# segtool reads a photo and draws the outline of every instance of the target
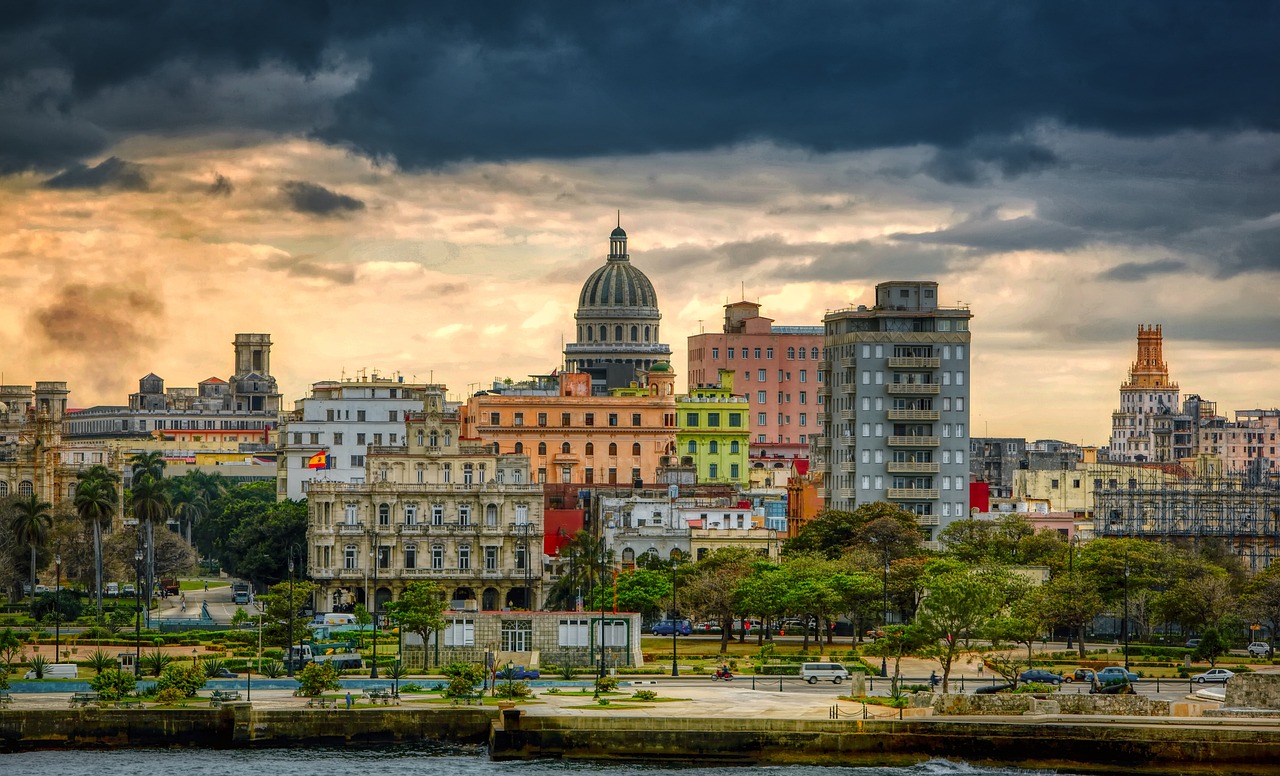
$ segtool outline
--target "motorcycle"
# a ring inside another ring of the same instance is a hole
[[[733,680],[733,674],[727,667],[718,667],[712,676],[713,681],[722,679],[727,682]]]

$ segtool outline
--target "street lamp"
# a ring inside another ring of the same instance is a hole
[[[380,554],[376,529],[372,532],[373,544],[373,596],[370,602],[372,609],[373,654],[370,675],[370,679],[378,679],[378,614],[377,610],[378,584],[378,568],[380,564]]]
[[[1128,606],[1128,592],[1129,572],[1130,574],[1128,559],[1126,553],[1124,569],[1124,598],[1122,618],[1122,630],[1124,645],[1124,666],[1127,672],[1130,666],[1129,657]]]
[[[1068,543],[1069,553],[1069,577],[1074,581],[1074,550],[1080,537],[1075,533],[1073,528],[1073,534]],[[1073,636],[1074,628],[1068,625],[1066,648],[1069,652],[1073,647]]]
[[[678,677],[677,652],[678,612],[677,603],[677,573],[678,559],[673,557],[671,562],[672,568],[672,630],[673,652],[671,674],[672,677]]]
[[[294,559],[294,549],[296,545],[291,544],[289,548],[287,565],[289,576],[289,585],[288,589],[289,601],[289,607],[286,612],[288,627],[288,647],[286,651],[286,668],[288,677],[293,677],[295,660],[292,652],[294,643],[293,636],[293,622],[295,618],[293,588],[295,566]]]
[[[883,624],[882,629],[887,628],[889,612],[888,595],[888,581],[890,566],[888,549],[886,545],[884,555],[883,578]],[[882,678],[887,676],[887,657],[882,654],[882,663],[880,671],[880,675]]]
[[[60,542],[56,545],[55,556],[56,579],[53,599],[55,612],[55,663],[57,662],[60,654],[60,610],[62,598],[61,589],[61,567]]]
[[[135,561],[135,660],[134,669],[135,677],[140,677],[140,636],[141,614],[140,596],[141,588],[141,570],[144,554],[140,545],[135,551],[134,557]]]
[[[604,586],[606,557],[605,546],[605,540],[602,535],[599,547],[600,553],[599,575],[597,587],[600,593],[600,610],[599,629],[600,633],[598,678],[595,684],[595,691],[592,698],[599,699],[600,683],[605,674],[605,645],[607,638],[604,619],[605,615],[605,605]]]
[[[256,668],[260,673],[261,667],[262,641],[262,615],[264,604],[260,601],[252,604],[253,608],[257,609],[258,619],[257,627],[258,633],[258,646],[256,656]],[[252,677],[253,671],[246,669],[246,675],[247,691],[246,700],[251,702],[252,698]]]

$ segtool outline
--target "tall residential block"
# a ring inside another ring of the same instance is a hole
[[[875,305],[832,311],[825,316],[824,389],[829,420],[815,446],[823,469],[827,508],[850,510],[869,502],[890,501],[918,515],[926,539],[932,539],[938,516],[968,515],[968,450],[970,371],[970,311],[966,308],[940,308],[936,281],[894,281],[877,284]]]
[[[1112,461],[1172,461],[1190,454],[1190,450],[1174,451],[1174,416],[1180,415],[1179,386],[1170,379],[1168,367],[1162,356],[1162,328],[1159,324],[1152,326],[1139,326],[1137,337],[1137,355],[1129,370],[1128,380],[1120,386],[1120,408],[1112,414],[1110,456]]]

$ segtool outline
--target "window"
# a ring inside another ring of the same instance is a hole
[[[524,426],[524,416],[523,412],[515,412],[513,418],[513,425],[518,426]]]
[[[362,422],[366,421],[366,410],[357,410],[357,421]]]
[[[713,360],[719,359],[719,348],[714,346],[711,350]]]
[[[734,352],[735,354],[734,348],[730,347],[727,350],[727,356],[728,360],[734,360]]]
[[[774,348],[766,348],[766,358],[770,360],[774,358]]]
[[[608,449],[608,456],[617,456],[617,444],[610,442]]]
[[[586,442],[584,450],[585,455],[589,457],[594,455],[594,444],[591,442]]]
[[[350,468],[362,469],[364,467],[365,457],[364,455],[352,455],[350,458]]]
[[[417,524],[418,507],[416,503],[407,503],[404,508],[404,516],[405,524],[411,526]]]
[[[590,647],[590,620],[586,618],[574,618],[559,620],[558,637],[558,646],[563,647]]]
[[[469,485],[473,484],[474,474],[474,468],[472,463],[466,463],[462,465],[463,473],[463,485]]]
[[[642,417],[640,413],[632,413],[631,418],[631,427],[638,427],[642,425]]]
[[[641,445],[638,443],[633,443],[631,453],[633,457],[639,457],[641,454]]]
[[[757,369],[757,379],[762,382],[767,381],[767,370],[763,369]]]
[[[541,427],[547,426],[548,417],[546,412],[541,412],[537,414],[537,425]]]
[[[485,546],[483,550],[484,554],[484,569],[492,571],[498,569],[498,546]]]
[[[343,433],[339,432],[335,432],[333,435],[333,445],[343,445]]]
[[[728,415],[728,425],[732,428],[738,428],[742,427],[742,413],[734,412],[730,412]]]
[[[386,503],[380,503],[378,509],[378,525],[384,527],[390,525],[390,506]]]
[[[718,465],[714,463],[709,464],[708,472],[709,478],[715,480],[718,476]]]
[[[471,549],[470,545],[464,544],[459,546],[458,551],[458,568],[461,570],[469,570],[471,562]]]
[[[516,442],[514,446],[514,453],[518,454],[522,454],[524,450],[523,442]]]
[[[357,433],[356,442],[357,445],[365,445],[367,437],[365,433]]]
[[[444,553],[444,546],[439,544],[433,544],[431,550],[431,568],[434,570],[439,570],[443,569]]]
[[[390,410],[388,414],[389,418],[389,422],[398,422],[398,410]]]
[[[799,426],[807,426],[807,413],[801,412],[799,415]]]
[[[545,442],[539,442],[537,450],[537,454],[540,456],[545,456],[547,453],[547,447]]]
[[[955,372],[955,385],[964,385],[964,372]]]
[[[697,413],[693,412],[688,412],[686,415],[686,427],[695,428],[699,426],[699,418]]]
[[[530,650],[532,646],[532,620],[502,620],[501,625],[501,650],[505,652],[525,652]]]
[[[795,347],[787,347],[787,359],[795,359]]]
[[[584,413],[584,425],[589,426],[594,426],[594,413]]]
[[[433,504],[431,508],[431,524],[434,526],[438,526],[443,525],[444,509],[443,504]]]
[[[608,418],[608,425],[611,427],[615,427],[619,425],[618,417],[618,413],[609,413]]]
[[[754,349],[754,358],[756,359],[760,359],[761,357],[761,348],[757,347],[755,348]]]
[[[697,454],[697,442],[694,440],[690,440],[687,444],[687,452],[690,454]]]
[[[526,567],[526,545],[522,542],[515,545],[515,567],[519,570],[524,570]]]
[[[735,479],[735,480],[739,478],[739,464],[734,463],[730,465],[730,478]]]
[[[708,452],[711,454],[718,454],[718,442],[715,440],[711,440],[708,444]]]
[[[566,441],[566,442],[562,443],[561,448],[561,452],[564,454],[569,454],[571,451],[571,447],[570,443]]]
[[[416,569],[416,564],[417,546],[413,544],[409,544],[404,546],[403,555],[404,557],[403,564],[404,569]]]
[[[762,390],[763,391],[757,391],[757,404],[767,404],[767,392]]]
[[[382,444],[382,439],[383,435],[380,433],[374,433],[373,436],[373,445],[377,446]]]
[[[708,412],[707,417],[707,426],[710,427],[716,428],[720,427],[720,412]]]
[[[344,549],[344,569],[353,570],[358,568],[358,550],[356,545],[346,545]]]
[[[570,413],[564,411],[561,415],[561,427],[567,427],[571,425],[571,418]]]
[[[472,515],[471,506],[466,504],[458,505],[458,510],[459,524],[464,527],[471,525],[471,519]]]
[[[757,415],[757,425],[762,426],[767,426],[767,413],[763,412],[759,412]]]
[[[474,620],[469,618],[457,617],[455,618],[446,618],[443,631],[443,644],[447,647],[475,647],[475,629]]]

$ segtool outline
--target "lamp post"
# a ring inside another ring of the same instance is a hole
[[[890,566],[888,549],[886,545],[884,555],[883,578],[883,624],[882,629],[888,625],[889,606],[888,601],[888,581]],[[887,677],[887,657],[882,654],[882,663],[880,671],[880,677]]]
[[[378,679],[378,618],[377,607],[378,585],[378,568],[380,564],[380,549],[378,545],[378,536],[376,529],[372,531],[373,547],[373,591],[370,603],[372,607],[373,643],[373,653],[370,679]]]
[[[61,589],[61,567],[60,542],[56,545],[55,556],[56,579],[53,598],[55,613],[55,648],[54,663],[58,661],[60,653],[60,611],[62,598]]]
[[[1069,577],[1074,581],[1074,549],[1078,541],[1078,535],[1075,535],[1073,530],[1073,534],[1068,543],[1069,555]],[[1073,627],[1068,625],[1068,631],[1066,647],[1069,652],[1073,647]]]
[[[293,622],[295,618],[293,608],[293,582],[295,566],[293,555],[295,545],[290,544],[288,558],[289,585],[288,590],[289,602],[286,610],[288,633],[288,646],[286,652],[286,669],[288,677],[293,677],[295,660],[292,652],[293,646]]]
[[[673,652],[671,674],[672,677],[679,677],[677,661],[677,635],[679,624],[677,602],[677,572],[678,560],[673,557],[671,562],[672,568],[672,630]]]
[[[599,699],[600,680],[604,678],[605,666],[605,645],[607,638],[604,619],[605,615],[605,602],[604,587],[606,558],[605,553],[605,540],[602,535],[599,547],[600,554],[599,577],[597,586],[600,592],[600,614],[599,625],[600,633],[598,678],[595,684],[595,690],[592,698]]]
[[[1122,618],[1122,630],[1124,646],[1124,666],[1127,672],[1130,666],[1129,658],[1128,607],[1128,592],[1129,570],[1128,558],[1126,553],[1124,569],[1124,598]]]
[[[256,670],[261,671],[262,637],[262,614],[264,605],[261,601],[253,603],[253,607],[257,609],[258,619],[257,627],[258,633],[258,644],[256,656]],[[247,691],[246,700],[251,702],[252,698],[252,670],[246,670],[246,675]]]
[[[135,551],[134,557],[135,561],[135,661],[134,668],[135,678],[141,676],[140,669],[140,636],[141,614],[140,596],[141,588],[141,570],[144,554],[140,545]]]

